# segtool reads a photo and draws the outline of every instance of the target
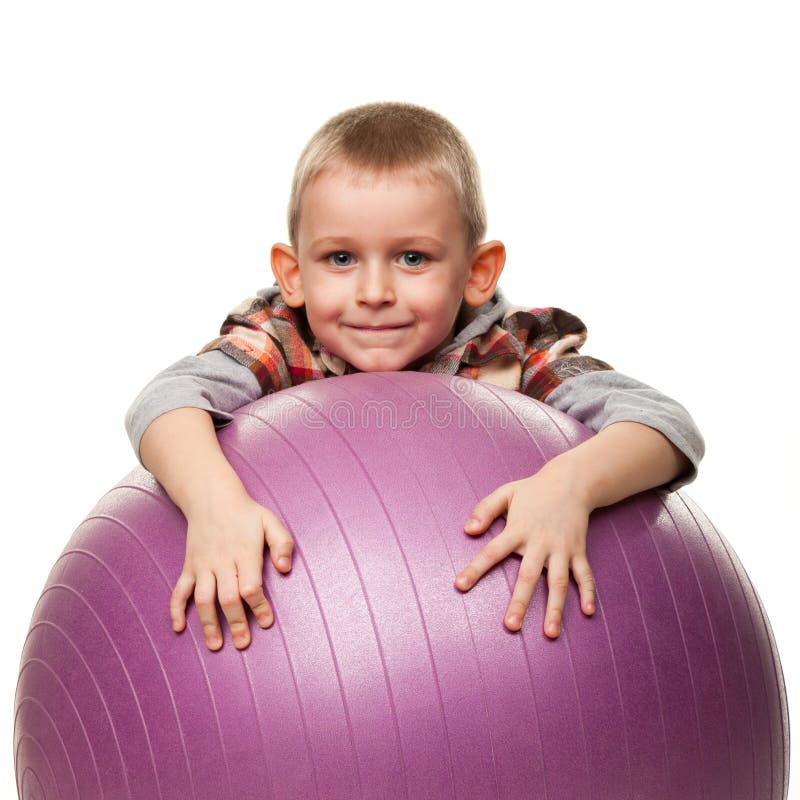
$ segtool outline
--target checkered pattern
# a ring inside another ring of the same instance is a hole
[[[608,363],[577,353],[586,340],[586,328],[579,318],[558,308],[527,308],[513,305],[499,323],[454,350],[438,354],[434,359],[421,367],[419,371],[447,375],[458,375],[520,391],[542,402],[560,383],[570,377],[587,372],[613,369]],[[353,373],[359,371],[322,345],[309,328],[304,309],[290,308],[278,293],[270,302],[258,296],[247,299],[229,313],[220,330],[220,336],[206,345],[200,352],[219,349],[252,371],[265,394],[316,379]]]

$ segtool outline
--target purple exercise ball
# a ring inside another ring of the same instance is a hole
[[[590,437],[591,432],[573,419],[519,393],[463,378],[406,372],[356,374],[298,385],[242,408],[218,439],[251,496],[277,514],[295,538],[293,570],[282,576],[265,557],[264,581],[276,617],[272,629],[261,630],[248,612],[253,643],[244,651],[234,649],[224,620],[225,645],[217,653],[207,650],[196,610],[190,602],[185,632],[173,633],[167,606],[185,556],[186,520],[149,473],[138,467],[105,495],[73,535],[47,578],[24,646],[15,702],[14,752],[19,796],[25,800],[226,800],[318,798],[466,798],[707,800],[787,796],[789,733],[784,683],[775,642],[759,597],[729,544],[685,494],[650,491],[591,514],[587,553],[597,586],[597,610],[591,618],[581,612],[576,584],[571,580],[560,638],[552,641],[542,633],[548,587],[540,579],[521,633],[509,632],[502,624],[520,562],[510,556],[464,594],[454,587],[455,576],[505,523],[500,517],[483,536],[469,537],[462,528],[476,502],[504,483],[532,475],[549,459]]]

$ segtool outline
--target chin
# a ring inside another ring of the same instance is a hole
[[[394,357],[378,358],[365,360],[360,363],[350,362],[358,369],[363,372],[400,371],[406,368],[408,362]]]

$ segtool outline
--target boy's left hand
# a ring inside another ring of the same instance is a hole
[[[552,638],[559,636],[571,569],[579,587],[582,611],[589,616],[595,611],[595,590],[593,577],[586,555],[586,542],[589,515],[592,509],[582,497],[571,473],[560,468],[556,458],[531,477],[504,484],[482,499],[474,508],[472,514],[479,522],[465,525],[465,532],[473,535],[482,534],[499,514],[506,517],[505,529],[485,546],[457,578],[456,587],[466,592],[492,567],[513,552],[522,556],[518,577],[505,618],[506,627],[513,631],[519,630],[543,568],[547,568],[548,600],[544,628],[545,634]]]

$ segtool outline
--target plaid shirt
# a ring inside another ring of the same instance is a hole
[[[497,319],[483,332],[467,340],[461,335],[469,324],[491,309],[492,301],[479,309],[462,304],[456,325],[454,341],[418,370],[435,374],[458,375],[520,391],[542,402],[564,379],[587,372],[613,369],[608,363],[577,353],[587,337],[586,327],[578,317],[558,308],[530,308],[509,305],[498,288],[493,306]],[[353,373],[360,371],[326,348],[310,330],[304,309],[289,308],[275,286],[245,300],[230,312],[221,326],[220,336],[203,347],[200,353],[218,349],[252,371],[265,394],[316,379]]]

